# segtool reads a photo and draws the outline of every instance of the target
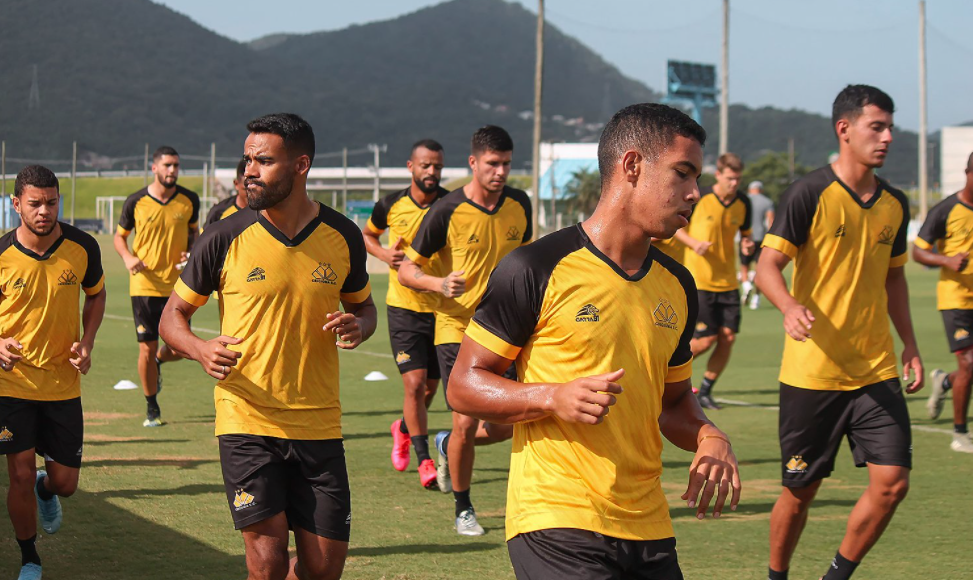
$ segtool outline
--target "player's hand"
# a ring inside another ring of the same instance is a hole
[[[76,368],[81,374],[86,375],[90,369],[91,365],[91,355],[92,345],[86,344],[83,342],[74,342],[70,349],[71,353],[75,355],[74,358],[69,359],[70,364]]]
[[[464,293],[466,289],[466,281],[463,277],[465,271],[461,270],[459,271],[453,271],[444,278],[441,288],[441,292],[445,297],[452,298],[458,297]]]
[[[222,335],[201,344],[195,358],[209,375],[219,380],[226,379],[232,367],[235,366],[242,353],[228,349],[228,345],[239,345],[243,339]]]
[[[16,363],[23,357],[13,350],[22,350],[23,346],[13,337],[8,338],[0,338],[0,367],[5,371],[11,371]]]
[[[713,244],[708,241],[700,241],[693,249],[694,252],[701,256],[705,255]]]
[[[579,378],[564,384],[553,386],[548,405],[550,413],[565,421],[592,425],[601,423],[609,412],[609,408],[616,403],[616,394],[622,393],[623,389],[617,382],[624,374],[624,368],[609,373],[588,377]]]
[[[755,247],[755,243],[752,239],[743,237],[740,241],[740,245],[741,251],[744,256],[749,256],[753,254]]]
[[[917,346],[912,345],[904,347],[902,355],[903,371],[903,380],[906,385],[906,393],[912,394],[920,390],[924,385],[924,370]],[[910,371],[915,379],[913,383],[909,383],[910,376]]]
[[[337,311],[335,312],[326,314],[328,321],[322,328],[326,331],[332,332],[338,336],[336,344],[339,348],[346,349],[353,349],[360,345],[363,341],[363,336],[361,328],[357,318],[354,314]]]
[[[401,249],[406,245],[402,237],[398,237],[394,244],[387,250],[386,255],[385,262],[389,264],[392,268],[398,269],[405,257],[405,252]]]
[[[130,273],[131,275],[135,275],[147,268],[146,264],[142,260],[135,256],[123,258],[126,268]]]
[[[967,266],[969,262],[969,252],[961,252],[945,258],[943,266],[955,272],[962,272]]]
[[[686,492],[680,497],[687,501],[688,507],[697,509],[696,518],[704,519],[711,500],[716,496],[716,501],[713,507],[713,517],[718,518],[722,514],[727,496],[732,488],[730,509],[735,511],[740,500],[741,484],[737,460],[728,441],[720,438],[726,435],[704,437],[700,443],[690,469],[689,485]]]
[[[812,312],[801,304],[796,303],[784,311],[784,326],[785,330],[790,337],[799,341],[804,342],[811,337],[810,331],[815,318]]]

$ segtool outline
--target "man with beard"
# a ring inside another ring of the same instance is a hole
[[[22,224],[0,239],[0,370],[0,454],[6,455],[9,480],[7,507],[22,554],[22,568],[18,580],[41,579],[41,562],[35,547],[38,510],[43,528],[49,535],[59,531],[63,513],[58,497],[70,497],[77,489],[82,456],[83,420],[80,396],[80,375],[89,372],[95,337],[104,315],[106,296],[100,249],[93,236],[57,220],[60,200],[58,178],[47,168],[35,165],[24,168],[16,178],[13,202]],[[84,333],[79,330],[79,299],[82,289],[86,297],[80,314]],[[35,453],[45,458],[45,470],[36,470]]]
[[[398,280],[405,286],[416,290],[443,294],[436,315],[435,341],[444,391],[448,389],[449,376],[467,325],[486,288],[487,281],[496,264],[512,250],[531,241],[531,203],[525,192],[506,186],[512,157],[513,143],[508,133],[500,127],[484,126],[473,135],[469,160],[474,177],[469,184],[448,194],[426,214],[412,243],[405,251],[406,259],[399,265]],[[472,536],[483,535],[484,531],[477,521],[470,494],[476,444],[488,444],[509,439],[512,434],[511,426],[482,423],[475,418],[453,412],[453,432],[440,432],[436,438],[439,461],[437,479],[441,492],[453,491],[455,502],[455,526],[458,534]],[[441,276],[427,269],[435,255],[442,261]],[[517,378],[512,366],[507,373],[512,378]]]
[[[850,514],[843,539],[824,579],[847,580],[884,531],[908,490],[912,460],[910,419],[900,384],[889,317],[903,343],[901,377],[916,377],[906,392],[916,392],[923,386],[923,370],[912,326],[904,267],[907,260],[907,227],[910,217],[908,197],[874,174],[884,164],[892,139],[894,103],[886,93],[867,85],[848,85],[833,102],[832,124],[839,143],[838,160],[797,180],[784,193],[758,263],[756,283],[765,296],[783,313],[786,334],[780,376],[780,436],[783,488],[770,516],[770,580],[786,580],[793,553],[808,519],[808,510],[823,480],[831,474],[841,440],[847,435],[856,467],[867,467],[869,484]],[[795,260],[790,293],[782,273],[790,260]]]
[[[148,186],[130,195],[125,201],[114,240],[114,246],[130,274],[130,292],[139,349],[138,372],[147,404],[145,427],[157,427],[163,425],[157,397],[162,384],[161,363],[178,360],[182,357],[166,345],[159,346],[159,321],[162,311],[179,275],[179,265],[185,262],[196,237],[200,202],[197,194],[177,184],[180,157],[174,148],[163,146],[154,151],[152,169],[155,178]],[[131,251],[128,245],[128,237],[135,231]]]
[[[196,361],[215,379],[216,431],[227,498],[236,528],[242,531],[250,577],[271,580],[340,578],[347,553],[351,519],[350,494],[341,431],[338,348],[354,349],[374,333],[377,317],[366,270],[366,252],[360,230],[343,215],[310,199],[305,188],[315,149],[313,128],[297,115],[280,112],[250,121],[245,147],[247,199],[252,212],[239,212],[211,226],[194,251],[165,308],[160,329],[163,338],[179,352]],[[192,333],[189,318],[215,291],[219,296],[222,335],[206,342]],[[298,557],[288,559],[289,529],[294,531]]]
[[[234,189],[236,193],[222,200],[211,207],[203,227],[205,229],[214,223],[231,215],[237,212],[249,209],[246,194],[246,189],[244,179],[244,174],[246,166],[245,160],[241,159],[238,164],[236,170],[236,176],[233,181]]]
[[[435,309],[438,303],[438,294],[417,292],[400,284],[397,277],[398,268],[404,257],[404,251],[411,243],[423,218],[434,203],[448,192],[440,186],[444,158],[443,147],[435,140],[425,139],[414,143],[407,165],[413,178],[410,186],[377,202],[363,232],[366,250],[390,266],[387,300],[389,336],[393,354],[404,384],[403,416],[391,424],[393,444],[391,458],[395,470],[403,471],[408,468],[410,443],[415,447],[421,486],[429,488],[436,486],[436,467],[429,453],[427,410],[437,389],[440,373],[435,347]],[[386,229],[390,231],[388,248],[383,248],[379,238]],[[433,260],[427,268],[435,275],[439,275],[440,260]]]

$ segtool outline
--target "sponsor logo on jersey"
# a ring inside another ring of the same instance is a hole
[[[22,289],[26,288],[26,283],[24,279],[22,278],[18,278],[13,284],[12,288],[15,290]]]
[[[237,490],[235,493],[235,497],[233,503],[236,512],[252,506],[255,502],[255,497],[251,494],[242,490]]]
[[[9,442],[13,440],[13,433],[4,426],[0,431],[0,442]]]
[[[521,233],[516,226],[511,226],[508,230],[506,237],[507,240],[512,241],[517,240],[521,238]]]
[[[808,468],[808,464],[803,459],[801,455],[793,455],[788,461],[785,466],[788,473],[805,473]]]
[[[963,340],[969,338],[970,333],[967,329],[958,328],[954,333],[954,340]]]
[[[474,232],[469,238],[467,243],[470,245],[475,244],[480,242],[480,240],[476,234]]]
[[[77,278],[72,269],[67,269],[62,272],[58,279],[58,285],[77,285]]]
[[[878,244],[891,245],[893,244],[894,234],[892,227],[887,225],[882,230],[879,235]]]
[[[323,283],[332,285],[336,285],[337,275],[334,271],[329,263],[319,263],[319,265],[312,274],[312,282],[319,283]]]
[[[402,219],[398,220],[397,225],[402,228],[406,228],[409,225],[407,220],[404,218],[400,218]]]
[[[407,363],[411,361],[411,356],[404,351],[399,351],[395,358],[396,364],[401,365]]]
[[[835,233],[835,237],[844,237],[846,234],[846,228],[844,224],[840,224],[842,225],[839,225]]]
[[[656,325],[668,329],[677,330],[678,317],[668,300],[662,298],[653,313]]]
[[[266,273],[264,269],[260,267],[256,267],[247,275],[247,282],[253,282],[262,281],[266,279]]]
[[[588,303],[579,310],[576,316],[576,322],[599,322],[600,319],[599,315],[600,311],[597,307],[590,303]]]

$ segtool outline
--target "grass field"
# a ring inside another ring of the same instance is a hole
[[[138,380],[135,368],[136,349],[125,272],[106,235],[101,237],[110,293],[107,314],[99,336],[92,371],[83,381],[86,428],[85,460],[79,493],[66,500],[63,530],[51,537],[41,533],[38,545],[47,579],[98,579],[245,578],[241,535],[233,530],[224,494],[213,427],[213,381],[193,362],[166,364],[161,404],[167,425],[159,429],[143,429],[144,400],[139,391],[116,391],[111,388],[120,379]],[[342,355],[341,373],[344,433],[354,506],[352,541],[345,579],[424,579],[513,578],[502,536],[509,445],[479,448],[472,497],[487,534],[479,538],[461,538],[452,531],[452,497],[419,488],[414,459],[408,473],[393,472],[389,459],[389,425],[401,412],[401,387],[389,347],[382,306],[378,333],[357,351]],[[780,472],[777,441],[777,375],[782,339],[779,313],[766,305],[757,312],[745,311],[742,333],[727,372],[717,386],[717,396],[748,405],[729,405],[710,416],[732,436],[745,483],[740,509],[717,520],[698,521],[677,497],[684,491],[691,455],[668,446],[664,455],[666,471],[663,477],[679,542],[680,559],[687,578],[765,579],[766,575],[768,520],[779,489]],[[914,425],[914,471],[912,489],[885,535],[854,577],[864,579],[959,578],[973,575],[963,555],[969,542],[969,500],[963,499],[973,471],[972,458],[949,451],[950,413],[934,423],[924,419],[924,394],[908,397]],[[792,567],[791,579],[819,578],[840,542],[848,512],[866,484],[865,470],[855,469],[845,445],[835,473],[822,488]],[[935,273],[908,265],[914,317],[926,368],[952,365],[934,302]],[[8,523],[0,523],[0,577],[14,578],[19,568],[19,554]],[[203,335],[219,328],[214,302],[200,310],[193,324]],[[451,423],[441,398],[437,397],[429,419],[432,434]],[[376,302],[385,299],[386,275],[372,276]],[[363,376],[376,369],[391,377],[385,382],[364,382]],[[0,489],[6,493],[6,464],[0,465]]]

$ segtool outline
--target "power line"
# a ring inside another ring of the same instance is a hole
[[[608,32],[638,35],[643,35],[648,32],[661,32],[676,31],[689,28],[697,27],[700,23],[709,20],[721,11],[712,11],[705,13],[699,18],[692,21],[671,26],[628,28],[622,28],[598,24],[573,18],[563,13],[547,10],[547,14],[553,14],[560,20],[566,21],[578,26],[600,30]]]

